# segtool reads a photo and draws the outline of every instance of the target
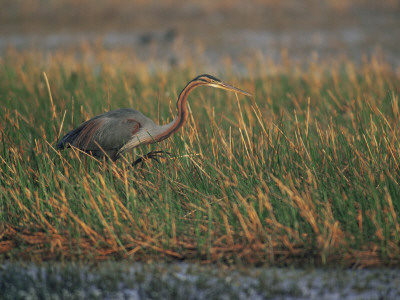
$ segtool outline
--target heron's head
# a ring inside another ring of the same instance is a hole
[[[195,81],[202,82],[204,85],[222,89],[231,91],[246,95],[251,97],[252,95],[246,92],[226,83],[213,76],[205,74],[197,77],[192,81]]]

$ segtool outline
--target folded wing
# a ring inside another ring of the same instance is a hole
[[[61,149],[72,146],[91,154],[96,157],[101,157],[107,155],[114,160],[118,158],[118,150],[122,147],[139,131],[141,124],[131,116],[114,116],[115,114],[104,114],[85,122],[64,136],[58,144],[58,148]]]

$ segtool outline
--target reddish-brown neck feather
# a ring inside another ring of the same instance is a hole
[[[190,81],[187,85],[182,91],[179,96],[177,102],[177,107],[178,111],[177,115],[174,120],[170,123],[164,126],[165,130],[155,137],[155,141],[161,141],[167,138],[182,127],[186,121],[188,117],[188,112],[186,103],[189,95],[192,90],[196,87],[207,84],[203,82]]]

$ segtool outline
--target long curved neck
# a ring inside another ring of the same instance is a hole
[[[162,126],[163,128],[162,132],[156,137],[156,141],[161,141],[167,138],[172,134],[181,128],[185,123],[188,117],[187,104],[186,106],[188,96],[193,89],[199,86],[204,85],[204,83],[191,81],[186,86],[179,95],[177,102],[177,108],[178,112],[174,120],[170,123],[166,125]]]

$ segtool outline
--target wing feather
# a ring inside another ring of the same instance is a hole
[[[87,122],[85,126],[81,129],[79,133],[75,139],[72,144],[73,146],[83,150],[86,150],[91,142],[94,141],[95,136],[98,135],[99,132],[104,124],[104,119],[98,118],[100,119],[92,119]]]
[[[137,114],[135,111],[120,110],[122,111],[119,115],[117,110],[96,117],[84,123],[64,136],[58,145],[59,150],[65,147],[73,146],[87,152],[88,152],[97,157],[105,156],[103,155],[106,154],[115,159],[119,156],[119,151],[133,136],[137,134],[142,126],[140,122],[136,120]]]

